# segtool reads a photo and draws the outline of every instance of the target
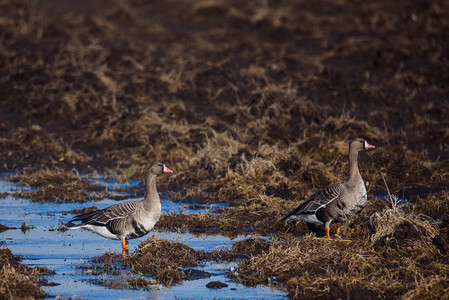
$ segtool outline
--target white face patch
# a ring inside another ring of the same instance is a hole
[[[166,173],[173,173],[173,171],[166,167],[164,163],[163,168],[163,172]]]
[[[364,147],[366,150],[369,149],[373,149],[376,147],[372,145],[370,145],[365,139],[364,143]]]

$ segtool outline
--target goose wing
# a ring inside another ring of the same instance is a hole
[[[123,219],[134,213],[136,210],[140,201],[127,201],[109,207],[104,209],[78,215],[73,218],[68,224],[69,227],[74,227],[86,225],[103,226],[107,226],[108,223],[115,220]],[[70,226],[70,223],[74,222],[79,220],[82,224]]]
[[[342,188],[342,184],[332,184],[323,189],[320,190],[314,194],[307,200],[299,205],[296,209],[292,210],[287,216],[282,219],[285,220],[295,215],[308,214],[315,214],[318,209],[325,207],[330,203],[337,199],[340,194]]]

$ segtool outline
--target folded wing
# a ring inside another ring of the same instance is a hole
[[[282,219],[287,220],[293,216],[309,214],[315,214],[317,210],[325,207],[339,197],[342,188],[342,184],[332,184],[321,190],[312,195],[309,199],[302,203],[295,209],[290,212],[287,216]]]
[[[130,201],[126,202],[123,202],[109,207],[102,210],[99,210],[75,216],[66,226],[74,228],[82,227],[87,225],[100,226],[107,226],[107,224],[113,221],[126,218],[136,211],[137,206],[139,202],[137,201]],[[81,221],[81,223],[77,225],[72,223],[73,222]]]

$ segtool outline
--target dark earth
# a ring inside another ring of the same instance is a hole
[[[157,226],[161,229],[224,234],[230,236],[243,232],[271,236],[270,241],[249,240],[226,253],[207,254],[208,259],[243,258],[234,279],[248,285],[277,281],[280,289],[286,289],[292,298],[379,298],[433,299],[449,297],[449,201],[448,186],[449,162],[449,1],[331,1],[327,0],[309,1],[235,1],[211,0],[149,1],[139,0],[111,1],[4,0],[0,5],[0,172],[14,174],[10,179],[40,188],[36,191],[19,195],[37,201],[87,201],[92,190],[99,200],[107,195],[84,180],[79,174],[105,173],[112,177],[142,179],[145,165],[155,160],[161,160],[176,173],[159,179],[160,190],[168,193],[172,200],[201,203],[223,202],[231,204],[217,214],[163,215]],[[377,149],[360,155],[359,166],[368,189],[368,205],[358,218],[343,228],[341,238],[323,240],[321,228],[310,228],[302,222],[287,225],[278,220],[318,189],[328,184],[347,180],[347,143],[355,137],[363,137]],[[142,270],[164,283],[189,279],[186,274],[156,266]],[[125,264],[132,265],[165,245],[163,241],[149,240],[155,247],[143,247],[125,259]],[[187,249],[188,265],[193,265],[205,255]],[[390,193],[402,199],[396,206],[385,198]],[[144,190],[139,186],[133,193],[140,196]],[[4,294],[0,297],[21,297],[17,294]]]

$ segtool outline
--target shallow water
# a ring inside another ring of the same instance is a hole
[[[395,195],[390,195],[392,196],[385,194],[374,194],[375,197],[382,199],[391,203],[402,204],[409,204],[410,202],[409,200],[405,198],[401,198]]]
[[[250,288],[231,281],[225,276],[225,272],[234,267],[236,263],[222,264],[207,262],[197,267],[187,267],[208,272],[212,274],[210,278],[191,280],[169,288],[159,284],[155,283],[154,288],[133,290],[129,289],[114,289],[98,284],[98,282],[108,282],[113,278],[116,282],[128,275],[93,275],[78,267],[86,264],[91,260],[109,251],[121,253],[121,245],[119,241],[109,240],[102,238],[91,232],[82,230],[69,230],[63,233],[57,230],[59,225],[67,222],[73,215],[68,212],[75,208],[89,207],[94,205],[103,208],[118,202],[107,199],[82,203],[39,203],[24,199],[18,199],[8,195],[0,199],[0,224],[19,228],[24,222],[35,227],[24,233],[20,229],[8,230],[0,233],[0,242],[9,248],[15,255],[19,255],[23,258],[22,262],[31,266],[46,266],[57,274],[44,276],[49,281],[59,285],[42,287],[49,295],[70,297],[119,299],[126,298],[138,299],[181,298],[243,298],[247,299],[256,298],[273,299],[284,298],[286,294],[269,287],[261,286]],[[234,242],[248,238],[250,236],[239,236],[232,240],[226,237],[218,235],[207,235],[197,236],[190,234],[153,231],[159,238],[177,241],[185,243],[196,250],[215,250],[224,247],[231,247]],[[165,199],[162,194],[162,212],[184,213],[209,211],[209,206],[195,206],[195,210],[189,209],[191,204],[175,203]],[[10,182],[0,180],[0,192],[28,189]],[[226,288],[215,290],[206,288],[206,284],[212,281],[218,281],[228,284]],[[130,240],[130,252],[135,251],[139,243],[147,239],[148,235],[139,239]],[[102,182],[113,190],[117,184],[109,180]],[[212,208],[219,208],[220,204]]]

